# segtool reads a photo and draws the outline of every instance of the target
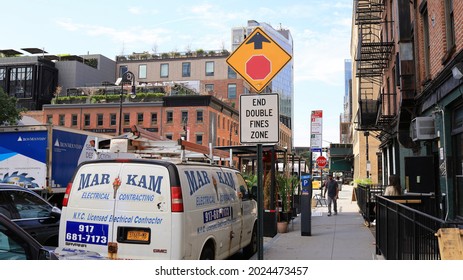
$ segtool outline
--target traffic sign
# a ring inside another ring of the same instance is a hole
[[[279,94],[265,94],[261,95],[253,94],[240,95],[240,139],[241,143],[279,143]]]
[[[317,165],[322,168],[326,166],[327,164],[327,159],[323,156],[319,156],[316,160]]]
[[[291,55],[289,54],[266,34],[260,27],[256,27],[254,30],[232,54],[228,57],[227,62],[230,66],[258,92],[261,92],[281,69],[291,60]]]
[[[309,175],[301,175],[301,186],[304,187],[309,187],[311,182],[311,176]]]

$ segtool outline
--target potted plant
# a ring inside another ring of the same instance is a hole
[[[284,174],[277,174],[277,184],[279,197],[281,201],[281,206],[278,212],[278,222],[277,224],[278,232],[282,233],[287,232],[287,226],[292,217],[291,210],[291,192],[293,188],[292,183],[293,185],[293,176],[289,176]]]

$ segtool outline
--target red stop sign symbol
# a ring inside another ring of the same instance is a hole
[[[320,167],[325,167],[327,163],[327,159],[325,157],[321,156],[319,156],[316,160],[317,165]]]
[[[262,80],[266,78],[271,72],[271,63],[269,59],[268,59],[263,55],[254,55],[247,61],[245,66],[246,66],[245,70],[248,75],[254,80]]]

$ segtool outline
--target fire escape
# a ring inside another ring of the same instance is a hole
[[[382,34],[382,25],[386,22],[383,18],[383,13],[385,9],[385,0],[356,0],[355,15],[355,24],[358,28],[358,37],[357,54],[355,60],[356,66],[356,76],[358,79],[358,96],[359,108],[357,114],[357,119],[356,130],[365,131],[380,131],[396,116],[389,109],[385,110],[384,101],[390,103],[391,93],[380,93],[384,72],[391,58],[391,53],[394,46],[394,42],[384,42]]]

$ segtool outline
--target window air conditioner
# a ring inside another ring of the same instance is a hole
[[[411,121],[411,132],[412,140],[414,141],[427,140],[434,139],[435,137],[435,128],[434,117],[417,117]]]

